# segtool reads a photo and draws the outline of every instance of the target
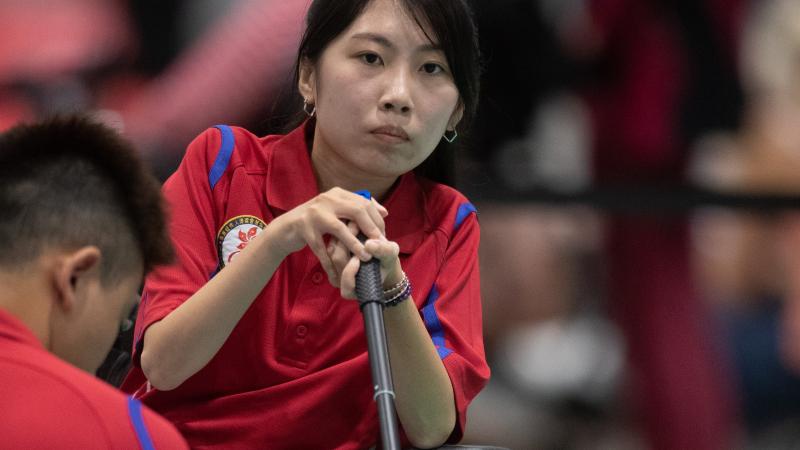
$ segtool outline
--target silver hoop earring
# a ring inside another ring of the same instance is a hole
[[[457,131],[454,129],[451,136],[448,136],[448,131],[450,130],[446,130],[443,136],[443,137],[448,143],[452,143],[457,139],[458,135]]]
[[[313,104],[311,104],[312,108],[310,111],[308,109],[309,103],[307,99],[304,99],[303,106],[303,110],[309,117],[313,117],[315,114],[316,110],[316,106]]]

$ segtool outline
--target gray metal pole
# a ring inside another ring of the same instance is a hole
[[[363,316],[374,390],[374,399],[377,405],[383,450],[400,450],[400,442],[397,429],[396,414],[394,406],[394,394],[391,371],[382,312],[383,292],[380,271],[380,262],[374,258],[369,261],[362,262],[356,277],[356,293]],[[358,235],[363,242],[364,235]]]

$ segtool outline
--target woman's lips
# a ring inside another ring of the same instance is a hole
[[[370,132],[380,139],[386,141],[393,143],[397,143],[409,141],[409,137],[407,133],[400,127],[390,126],[382,126],[374,129]]]

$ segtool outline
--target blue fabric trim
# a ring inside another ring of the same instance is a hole
[[[156,450],[146,428],[141,411],[141,403],[132,397],[128,397],[128,409],[129,415],[142,450]]]
[[[465,202],[460,205],[458,209],[455,221],[454,227],[454,231],[457,230],[469,214],[474,212],[477,213],[476,207],[472,204],[468,202]]]
[[[371,198],[371,194],[370,191],[366,190],[358,190],[354,192],[354,193],[363,197],[368,200],[372,199]]]
[[[209,184],[211,189],[213,189],[224,173],[229,163],[234,147],[235,141],[233,133],[230,127],[226,125],[217,125],[214,127],[220,130],[222,137],[220,148],[214,163],[209,173]]]
[[[435,303],[439,296],[438,287],[434,284],[426,301],[426,303],[422,310],[424,323],[430,335],[438,353],[442,360],[454,351],[446,347],[444,330],[437,313],[435,309]]]

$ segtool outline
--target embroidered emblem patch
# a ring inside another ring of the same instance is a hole
[[[217,245],[220,268],[224,267],[254,239],[266,226],[262,220],[254,216],[243,215],[235,217],[227,221],[220,229],[217,235]]]

